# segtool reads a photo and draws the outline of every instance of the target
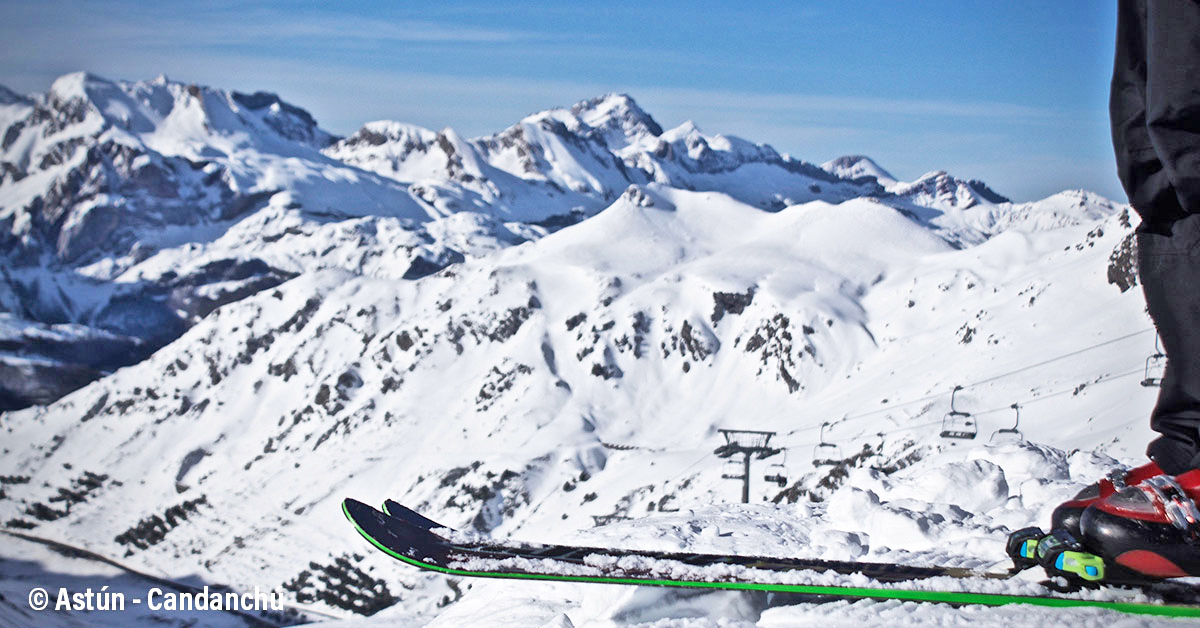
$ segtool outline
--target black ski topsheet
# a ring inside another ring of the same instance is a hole
[[[419,528],[427,530],[432,530],[440,528],[451,529],[449,526],[446,526],[424,516],[391,499],[386,499],[383,505],[383,512],[391,517],[404,520],[413,525]]]
[[[531,558],[549,558],[566,561],[577,561],[584,556],[606,556],[610,557],[635,556],[664,560],[673,560],[687,565],[702,566],[714,564],[736,565],[772,571],[793,571],[801,569],[865,575],[881,582],[898,582],[937,577],[1007,579],[1021,572],[1020,568],[1010,567],[1003,571],[987,571],[972,568],[937,566],[916,567],[893,563],[881,563],[735,555],[719,555],[540,544],[509,541],[501,542],[486,540],[476,543],[457,543],[458,547],[475,551],[487,551]],[[1141,577],[1128,569],[1122,569],[1119,576],[1106,577],[1103,584],[1142,588],[1156,588],[1166,594],[1178,597],[1181,592],[1187,593],[1183,599],[1189,602],[1194,588]],[[390,499],[386,499],[382,509],[384,513],[435,534],[440,529],[453,530]]]
[[[773,571],[790,571],[805,570],[821,572],[830,571],[842,574],[861,574],[881,582],[898,582],[946,576],[954,577],[1009,578],[1015,571],[991,573],[964,568],[948,567],[918,567],[887,563],[858,562],[811,559],[635,550],[509,542],[454,543],[446,541],[456,549],[507,557],[542,558],[565,562],[582,564],[585,557],[609,557],[616,558],[635,556],[656,560],[668,560],[691,566],[705,566],[721,564]],[[385,500],[383,513],[418,528],[433,532],[439,528],[450,529],[392,500]]]
[[[982,592],[911,589],[881,582],[878,587],[813,584],[789,584],[769,581],[754,564],[736,565],[729,563],[691,563],[695,566],[725,565],[737,567],[716,577],[702,571],[674,570],[670,567],[681,562],[673,558],[658,558],[654,555],[696,557],[703,555],[659,553],[633,553],[635,557],[655,560],[661,565],[649,569],[643,565],[631,567],[620,564],[619,558],[630,553],[591,549],[562,546],[541,546],[566,554],[571,550],[582,550],[594,559],[590,564],[581,557],[561,558],[531,555],[523,550],[525,546],[509,547],[500,543],[478,544],[456,544],[430,531],[442,526],[407,509],[394,509],[397,516],[392,516],[352,499],[343,501],[343,512],[363,537],[378,549],[397,559],[420,568],[455,576],[570,582],[586,582],[651,586],[765,591],[840,598],[863,598],[945,603],[955,605],[988,605],[1027,604],[1060,608],[1093,607],[1127,613],[1182,617],[1200,617],[1200,609],[1194,593],[1180,601],[1178,595],[1170,595],[1171,602],[1115,601],[1053,595],[1021,595]],[[815,565],[824,561],[798,561],[809,565],[773,571],[819,573],[827,570]],[[1157,591],[1145,590],[1148,595],[1156,595]],[[847,573],[863,573],[860,568]],[[874,563],[881,568],[889,565]]]

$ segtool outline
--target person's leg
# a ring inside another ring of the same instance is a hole
[[[1184,216],[1167,173],[1157,155],[1147,124],[1147,59],[1148,55],[1147,0],[1119,0],[1114,64],[1110,95],[1110,123],[1118,175],[1130,203],[1142,218],[1143,229],[1158,229],[1160,225]]]
[[[1167,361],[1159,397],[1151,418],[1151,427],[1162,435],[1150,444],[1147,453],[1168,474],[1178,474],[1200,466],[1200,214],[1171,223],[1170,235],[1143,231],[1137,234],[1139,272],[1149,312],[1159,332]]]
[[[1158,400],[1151,416],[1151,427],[1161,435],[1146,450],[1153,462],[1126,473],[1125,482],[1105,479],[1085,488],[1072,500],[1061,504],[1052,515],[1052,528],[1064,530],[1104,557],[1107,564],[1158,578],[1200,574],[1200,548],[1188,530],[1179,528],[1176,513],[1196,511],[1192,499],[1200,493],[1200,470],[1185,473],[1200,466],[1200,205],[1200,171],[1200,85],[1193,81],[1200,73],[1200,0],[1119,0],[1116,51],[1110,103],[1112,134],[1119,176],[1132,206],[1143,217],[1137,231],[1139,274],[1148,310],[1160,334],[1168,362]],[[1010,550],[1025,538],[1020,530],[1010,537]],[[1151,503],[1149,493],[1166,496]]]
[[[1146,123],[1147,0],[1119,0],[1117,10],[1117,29],[1113,72],[1110,95],[1110,118],[1113,144],[1119,177],[1131,203],[1142,217],[1141,230],[1153,231],[1149,226],[1164,221],[1154,211],[1166,206],[1155,197],[1174,197],[1162,166],[1157,160]],[[1081,514],[1091,505],[1113,494],[1126,483],[1135,484],[1164,471],[1152,461],[1114,478],[1103,478],[1081,490],[1075,497],[1059,505],[1052,513],[1051,528],[1064,530],[1079,537]],[[1160,275],[1142,271],[1141,282],[1151,294],[1157,295],[1164,280]],[[1167,218],[1177,218],[1178,211],[1172,211]],[[1143,263],[1142,269],[1151,268]]]
[[[1139,146],[1129,144],[1126,175],[1134,178],[1130,200],[1145,219],[1138,232],[1139,272],[1150,314],[1160,334],[1168,361],[1159,398],[1151,417],[1151,427],[1163,435],[1152,443],[1147,452],[1167,473],[1177,474],[1200,466],[1200,85],[1195,78],[1200,75],[1200,2],[1193,0],[1130,1],[1129,6],[1141,5],[1144,31],[1145,62],[1141,68],[1145,76],[1144,113],[1147,137],[1151,142],[1152,153]],[[1132,58],[1125,63],[1127,73],[1136,74],[1139,64]],[[1131,128],[1125,136],[1142,141]]]
[[[1186,214],[1200,213],[1200,79],[1200,3],[1195,0],[1154,0],[1146,3],[1146,47],[1145,124],[1156,155],[1175,195],[1175,204]]]

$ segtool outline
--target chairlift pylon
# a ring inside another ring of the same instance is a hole
[[[722,428],[718,430],[725,439],[725,444],[714,449],[714,454],[722,458],[732,458],[738,454],[742,457],[740,468],[734,468],[738,463],[732,460],[727,461],[723,470],[722,479],[742,480],[742,503],[749,503],[750,499],[751,473],[750,469],[752,456],[762,460],[780,453],[783,449],[770,447],[769,442],[776,432],[755,430],[742,430]]]
[[[955,406],[956,393],[964,388],[960,384],[952,390],[951,409],[944,417],[940,434],[942,438],[966,440],[971,440],[975,438],[978,431],[976,421],[969,413],[958,411]]]
[[[1023,435],[1019,429],[1019,404],[1013,403],[1010,407],[1016,412],[1013,426],[1010,428],[1002,428],[994,432],[991,437],[990,442],[993,443],[1024,440]]]
[[[828,421],[821,424],[819,442],[814,448],[812,463],[815,466],[829,466],[836,465],[844,459],[841,453],[840,447],[833,443],[827,441],[825,437],[825,429],[831,425]]]
[[[1158,335],[1156,335],[1155,344],[1155,353],[1148,357],[1145,364],[1144,379],[1140,382],[1143,387],[1161,387],[1166,364],[1166,357],[1160,347],[1160,340]]]

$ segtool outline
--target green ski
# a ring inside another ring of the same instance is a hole
[[[776,592],[840,598],[859,598],[992,606],[1024,604],[1058,608],[1089,607],[1136,614],[1181,617],[1200,617],[1200,605],[1189,602],[1198,598],[1194,587],[1186,585],[1139,586],[1138,590],[1163,599],[1158,602],[1098,600],[1062,595],[1025,595],[967,591],[927,590],[914,585],[916,581],[943,576],[959,578],[1006,578],[1010,573],[983,573],[957,568],[915,567],[885,563],[869,563],[615,550],[568,546],[512,545],[496,542],[456,542],[446,537],[457,536],[427,518],[390,501],[386,513],[352,499],[343,501],[343,512],[363,537],[381,551],[401,561],[423,569],[461,577],[470,577]],[[775,576],[785,580],[788,573],[821,572],[862,573],[881,583],[876,587],[772,582]]]

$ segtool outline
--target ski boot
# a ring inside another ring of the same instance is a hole
[[[1113,565],[1120,566],[1148,578],[1168,578],[1200,575],[1200,509],[1195,501],[1200,498],[1200,468],[1177,476],[1160,475],[1149,478],[1134,486],[1128,487],[1097,501],[1084,510],[1081,518],[1082,538],[1085,545]]]
[[[1114,494],[1127,486],[1133,486],[1151,477],[1162,475],[1163,471],[1153,462],[1128,470],[1115,470],[1106,477],[1086,487],[1070,500],[1058,506],[1052,513],[1051,529],[1064,529],[1077,539],[1082,538],[1080,527],[1080,517],[1087,507]]]

